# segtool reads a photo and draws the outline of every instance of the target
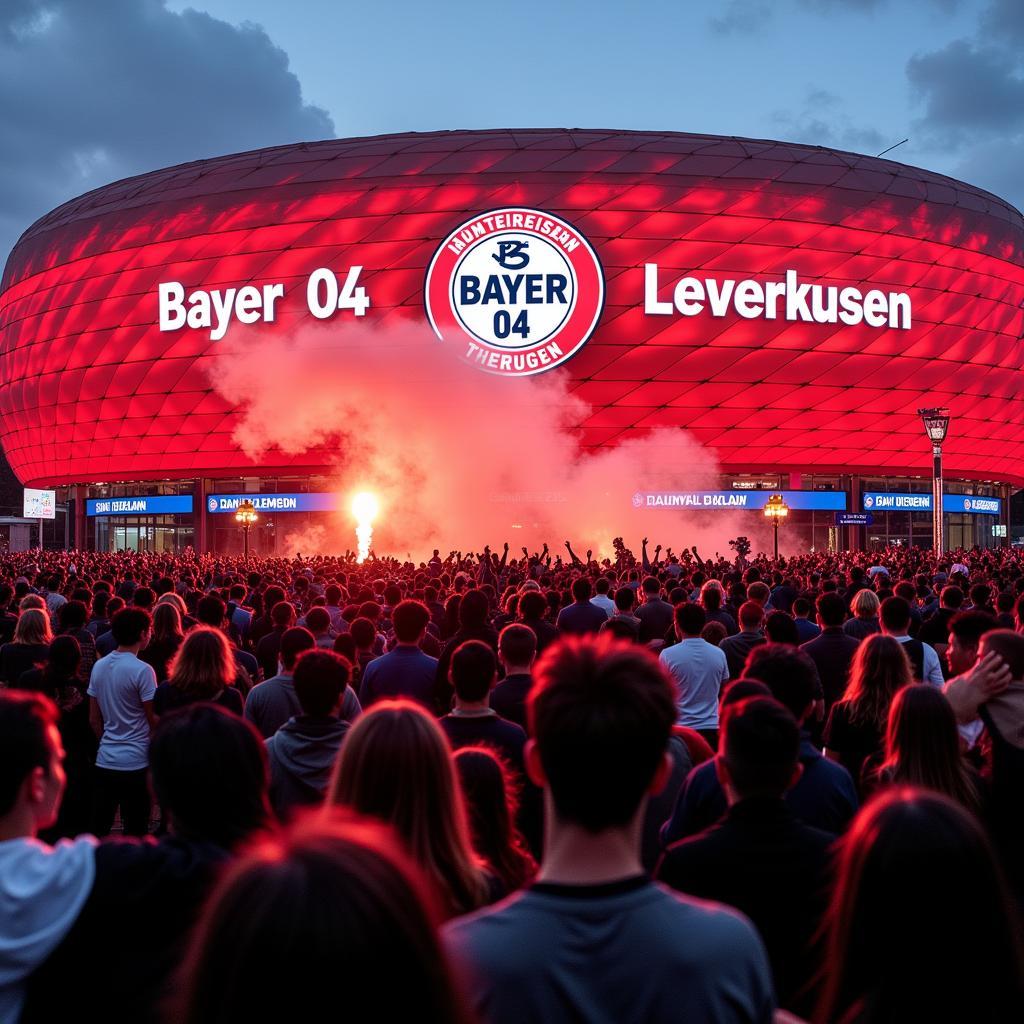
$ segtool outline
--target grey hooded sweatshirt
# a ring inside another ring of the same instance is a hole
[[[280,817],[287,818],[297,807],[319,803],[323,797],[342,741],[350,725],[336,717],[318,718],[301,715],[291,718],[266,741],[270,767],[270,797],[273,808]]]

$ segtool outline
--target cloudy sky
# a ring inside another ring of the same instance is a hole
[[[476,0],[379,0],[374,4],[329,0],[0,0],[0,263],[21,232],[36,218],[70,197],[125,176],[192,159],[286,142],[412,130],[522,126],[610,127],[691,131],[793,140],[875,154],[909,136],[893,157],[969,180],[1024,207],[1024,0],[647,0],[642,4],[603,0],[519,0],[512,4],[484,4]]]

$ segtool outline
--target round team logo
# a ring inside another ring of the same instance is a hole
[[[428,267],[425,284],[425,306],[432,328],[440,340],[462,346],[464,359],[486,371],[507,376],[527,376],[549,370],[571,358],[586,342],[598,324],[604,301],[604,278],[600,261],[586,238],[568,222],[557,216],[529,208],[509,207],[483,213],[457,226],[441,244]]]
[[[971,509],[971,501],[968,497],[963,500],[964,510],[970,513]]]
[[[874,502],[872,497],[869,495],[864,497],[864,505],[865,509],[869,509],[873,507]]]
[[[643,495],[638,492],[633,495],[632,500],[632,504],[634,508],[638,508],[642,507],[643,503]]]
[[[218,505],[217,500],[211,496],[208,500],[208,508],[209,512],[213,513],[217,511]]]

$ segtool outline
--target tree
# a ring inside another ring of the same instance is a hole
[[[729,546],[734,549],[738,558],[743,559],[750,553],[752,546],[750,540],[745,536],[740,536],[729,541]]]

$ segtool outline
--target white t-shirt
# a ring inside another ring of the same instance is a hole
[[[153,701],[156,689],[156,676],[153,668],[130,653],[115,651],[96,662],[91,673],[88,695],[96,699],[102,713],[104,729],[96,760],[97,767],[123,771],[145,769],[148,765],[149,723],[142,704]]]
[[[668,669],[676,685],[677,695],[678,720],[680,724],[695,729],[718,729],[718,704],[721,687],[730,679],[726,654],[718,647],[699,638],[686,638],[679,643],[661,651],[659,659]]]

